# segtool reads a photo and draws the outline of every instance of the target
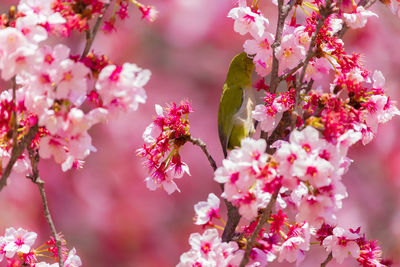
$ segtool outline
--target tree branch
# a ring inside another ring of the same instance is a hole
[[[289,111],[285,111],[283,114],[281,119],[278,125],[271,134],[267,140],[267,146],[266,151],[267,153],[272,155],[275,151],[275,149],[271,148],[271,145],[276,141],[281,139],[283,134],[287,127],[291,125],[291,120],[290,113]]]
[[[32,148],[28,147],[29,156],[31,161],[32,170],[32,174],[27,176],[31,181],[37,185],[40,193],[43,205],[44,211],[44,215],[47,221],[49,226],[50,226],[51,232],[56,242],[57,251],[58,257],[58,263],[60,267],[64,267],[63,266],[62,241],[57,233],[48,205],[48,203],[44,186],[45,182],[39,177],[38,163],[40,159],[38,152],[33,150]]]
[[[5,187],[7,183],[7,179],[9,176],[11,172],[12,168],[17,160],[21,155],[27,146],[29,146],[36,135],[38,131],[38,125],[36,124],[32,126],[28,132],[23,138],[20,143],[19,143],[14,146],[13,144],[13,147],[10,159],[5,169],[3,170],[2,175],[0,182],[0,191]]]
[[[80,58],[81,60],[86,57],[90,50],[97,33],[99,29],[105,14],[110,4],[105,4],[104,7],[104,12],[98,16],[92,31],[91,33],[90,29],[86,31],[86,44],[83,52]]]
[[[316,39],[320,30],[324,24],[326,19],[329,15],[333,13],[332,0],[327,0],[326,2],[326,6],[320,7],[320,19],[316,25],[316,29],[313,34],[310,43],[308,51],[305,58],[303,68],[299,78],[297,82],[297,93],[298,95],[300,91],[303,84],[303,81],[305,76],[306,70],[310,61],[314,54],[313,51],[313,47],[314,49]],[[297,98],[296,96],[296,100],[297,102]]]
[[[303,66],[305,62],[303,61],[301,62],[295,67],[285,74],[282,75],[278,78],[279,82],[285,80],[292,75]]]
[[[280,186],[278,186],[275,190],[267,206],[264,210],[260,218],[254,231],[251,236],[249,241],[247,244],[246,248],[245,253],[239,267],[245,267],[246,265],[249,261],[249,256],[251,251],[264,223],[270,218],[272,212],[272,208],[275,203],[280,190]]]
[[[332,256],[332,252],[331,252],[323,263],[321,263],[321,267],[325,267],[332,259],[333,257]]]
[[[217,166],[214,159],[212,157],[208,151],[206,145],[202,140],[198,138],[194,138],[191,136],[189,136],[188,141],[190,142],[194,145],[199,146],[206,156],[210,164],[214,171],[217,169]]]
[[[284,1],[282,0],[278,0],[278,19],[276,32],[275,36],[275,40],[271,46],[272,50],[273,58],[271,74],[270,90],[268,90],[272,93],[275,93],[280,81],[278,77],[279,66],[279,62],[276,56],[276,48],[280,46],[282,37],[284,24],[287,16],[292,8],[296,2],[297,1],[291,0],[288,5],[284,5]]]
[[[225,204],[227,208],[228,215],[227,216],[227,223],[225,227],[223,232],[222,237],[223,242],[228,242],[232,240],[234,236],[236,228],[239,222],[241,217],[236,207],[232,205],[233,204],[225,199],[224,200]],[[214,171],[217,169],[217,165],[216,165],[215,161],[209,153],[205,143],[200,139],[196,138],[191,137],[193,136],[188,136],[187,142],[188,141],[192,143],[192,144],[200,147],[206,156],[210,164]],[[222,191],[224,191],[224,186],[223,184],[219,184]]]

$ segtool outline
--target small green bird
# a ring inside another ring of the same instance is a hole
[[[227,149],[231,150],[236,147],[240,147],[242,139],[254,133],[255,130],[251,112],[254,108],[255,101],[251,85],[251,77],[254,67],[253,61],[243,52],[234,57],[230,64],[225,83],[224,84],[219,106],[218,117],[218,132],[225,158],[227,155]]]

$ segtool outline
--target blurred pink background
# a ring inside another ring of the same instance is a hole
[[[41,176],[45,180],[51,210],[58,230],[64,234],[70,248],[75,247],[85,266],[103,267],[108,266],[135,267],[175,266],[179,261],[179,255],[190,248],[187,241],[191,232],[202,232],[202,229],[193,225],[193,204],[206,199],[209,192],[220,194],[219,187],[212,181],[214,173],[199,148],[188,143],[182,150],[182,159],[189,165],[192,175],[176,181],[182,192],[169,196],[162,190],[150,192],[143,181],[147,174],[141,159],[136,157],[135,150],[142,145],[142,133],[155,114],[154,104],[163,104],[189,99],[195,112],[189,117],[192,135],[205,141],[218,164],[223,160],[217,132],[217,113],[220,93],[229,62],[234,55],[242,50],[242,45],[246,38],[233,32],[233,21],[225,16],[234,5],[234,0],[156,0],[145,2],[156,6],[160,13],[158,18],[152,25],[141,21],[139,11],[134,8],[130,10],[131,18],[117,25],[118,31],[110,35],[99,34],[94,44],[95,51],[103,53],[116,63],[133,62],[152,71],[151,80],[145,88],[148,95],[147,103],[140,106],[138,111],[120,116],[117,120],[95,127],[91,131],[94,146],[99,150],[89,156],[84,168],[63,173],[60,167],[50,160],[40,162]],[[349,155],[354,161],[344,179],[349,195],[339,216],[340,224],[347,227],[361,227],[368,239],[379,239],[385,256],[398,262],[400,258],[400,142],[397,135],[400,131],[400,119],[396,118],[380,128],[378,136],[368,146],[356,145]],[[379,3],[372,9],[379,14],[380,19],[370,19],[365,29],[348,32],[345,39],[347,52],[355,51],[363,54],[365,64],[371,71],[378,69],[385,74],[388,94],[395,100],[400,100],[400,19],[393,16],[387,8]],[[8,227],[22,227],[39,233],[38,246],[51,234],[42,214],[42,208],[37,188],[26,178],[12,175],[11,182],[0,194],[0,234]],[[315,246],[302,266],[318,266],[327,257],[322,248]],[[78,35],[66,41],[77,54],[83,50],[83,37]],[[263,13],[274,21],[276,11],[269,1],[261,0],[259,5],[267,6]],[[1,1],[0,6],[2,12],[6,11],[9,4],[18,1]],[[350,258],[341,266],[357,266],[356,262]],[[333,261],[327,266],[338,266]],[[284,262],[283,266],[294,266]]]

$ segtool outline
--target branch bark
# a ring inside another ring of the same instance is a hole
[[[250,253],[259,234],[262,227],[267,221],[270,217],[272,212],[272,208],[276,201],[278,194],[280,190],[280,186],[278,186],[271,197],[271,199],[267,206],[264,210],[260,218],[254,231],[251,236],[249,241],[247,244],[246,248],[245,253],[239,267],[245,267],[246,265],[249,261],[249,257]]]
[[[192,143],[194,145],[199,146],[206,156],[209,162],[211,167],[212,167],[214,171],[217,169],[217,166],[214,159],[213,158],[210,154],[207,148],[205,143],[200,139],[198,138],[194,138],[191,136],[189,136],[188,141]]]
[[[90,29],[86,31],[86,44],[83,52],[80,58],[81,59],[85,58],[89,52],[99,29],[105,14],[110,4],[105,4],[104,7],[104,12],[98,16],[98,17],[91,33]]]
[[[32,126],[28,132],[23,138],[20,143],[19,143],[14,146],[13,147],[10,159],[5,169],[3,170],[2,175],[0,182],[0,192],[7,184],[7,179],[9,176],[11,172],[12,168],[17,160],[21,155],[27,146],[29,146],[36,135],[38,131],[38,125],[36,124]]]
[[[241,217],[236,207],[232,205],[233,204],[225,199],[224,198],[224,202],[227,208],[228,215],[227,216],[227,223],[224,229],[224,231],[222,235],[222,240],[223,242],[227,242],[231,241],[234,237],[236,228],[239,222]],[[200,147],[207,158],[210,164],[214,171],[217,169],[217,166],[214,159],[213,159],[208,150],[205,143],[200,139],[189,136],[187,140],[192,143],[192,144]],[[222,191],[224,191],[224,186],[223,184],[219,184]]]
[[[32,148],[28,147],[29,156],[31,161],[32,170],[32,174],[27,177],[32,180],[31,181],[37,185],[40,193],[43,205],[44,215],[47,221],[49,226],[50,226],[51,232],[56,242],[57,251],[58,257],[58,263],[60,267],[64,267],[63,266],[62,241],[57,233],[56,228],[49,209],[48,204],[47,198],[44,186],[45,182],[40,178],[39,174],[38,165],[40,158],[37,151],[34,151]]]
[[[333,13],[332,0],[327,0],[326,2],[326,6],[320,8],[320,19],[316,25],[316,29],[313,34],[310,43],[308,51],[305,58],[301,74],[297,82],[297,94],[299,93],[302,87],[304,78],[305,76],[306,70],[310,61],[314,54],[313,51],[313,47],[314,49],[316,39],[320,30],[324,24],[326,19],[329,15]]]
[[[280,80],[278,77],[279,66],[279,62],[275,54],[276,48],[280,46],[282,37],[284,24],[287,16],[294,5],[296,1],[293,0],[288,3],[290,4],[284,5],[284,0],[278,0],[278,19],[277,26],[274,43],[271,45],[273,57],[272,67],[271,74],[270,91],[271,93],[275,93],[279,84]]]
[[[327,264],[332,260],[333,256],[332,257],[332,252],[331,252],[323,263],[321,263],[321,267],[326,267]]]

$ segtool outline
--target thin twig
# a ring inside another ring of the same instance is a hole
[[[192,143],[192,144],[200,147],[206,156],[210,164],[214,171],[217,169],[217,166],[214,159],[212,157],[208,151],[208,150],[205,143],[200,139],[198,138],[194,138],[191,136],[189,136],[188,141]]]
[[[86,44],[83,52],[80,58],[81,59],[82,59],[86,57],[90,50],[96,35],[99,29],[105,14],[110,4],[105,4],[104,8],[104,12],[98,16],[98,17],[93,28],[92,32],[89,30],[86,31]]]
[[[325,19],[331,14],[333,13],[332,2],[332,0],[327,0],[326,2],[326,6],[322,7],[320,7],[320,19],[316,25],[316,29],[313,34],[310,43],[308,51],[306,57],[304,61],[304,65],[297,84],[297,94],[300,91],[303,84],[303,82],[305,75],[309,62],[313,56],[314,55],[313,50],[316,40],[317,37],[320,30],[325,23]],[[296,99],[297,101],[297,96]]]
[[[13,145],[13,147],[10,159],[5,169],[3,170],[2,175],[0,182],[0,191],[5,187],[7,183],[7,179],[9,176],[11,172],[12,168],[17,160],[21,155],[27,146],[29,146],[36,135],[38,131],[38,125],[36,124],[32,126],[28,132],[23,138],[20,143],[19,143],[14,147]]]
[[[287,127],[291,125],[291,118],[290,113],[289,111],[285,111],[283,114],[281,119],[277,126],[271,134],[267,140],[267,145],[266,152],[271,155],[274,153],[275,149],[271,148],[271,145],[276,141],[282,139],[282,136]]]
[[[276,48],[280,46],[283,32],[283,30],[286,18],[292,8],[296,2],[297,1],[291,0],[288,5],[284,5],[284,1],[282,0],[278,0],[278,19],[276,32],[275,37],[275,39],[272,45],[271,44],[273,58],[271,74],[270,91],[271,93],[275,93],[280,81],[278,77],[279,66],[279,62],[276,56]]]
[[[58,258],[59,267],[63,267],[62,243],[62,242],[57,232],[49,208],[45,190],[44,186],[45,182],[39,177],[38,165],[40,158],[37,151],[33,151],[35,150],[29,147],[28,146],[28,150],[32,168],[32,174],[27,177],[31,179],[31,181],[37,185],[40,193],[43,205],[44,211],[44,215],[50,227],[51,231],[56,243]]]
[[[272,212],[272,208],[275,203],[278,196],[280,190],[280,186],[278,186],[275,190],[267,206],[264,210],[259,220],[255,229],[252,234],[248,243],[247,242],[245,253],[239,267],[245,267],[246,265],[249,261],[249,256],[252,249],[256,240],[259,235],[261,229],[264,224],[270,217]]]
[[[12,135],[12,145],[13,150],[15,148],[17,144],[18,130],[18,126],[17,122],[18,122],[17,118],[17,114],[16,109],[17,109],[16,100],[16,90],[17,86],[16,81],[16,77],[15,75],[12,79],[12,97],[13,102],[12,121],[13,130]]]
[[[321,263],[321,267],[325,267],[332,259],[333,257],[332,256],[332,252],[331,252],[323,263]]]
[[[282,75],[278,78],[279,82],[287,79],[287,78],[291,76],[304,65],[305,62],[303,61],[301,62],[295,67],[285,74]]]
[[[225,242],[231,241],[233,239],[235,232],[237,226],[239,222],[241,217],[238,211],[238,209],[225,199],[224,200],[225,204],[227,208],[228,213],[227,217],[228,219],[222,235],[222,240]],[[192,143],[192,144],[200,147],[206,156],[210,164],[214,171],[217,169],[217,166],[214,159],[213,159],[208,150],[205,143],[200,139],[196,138],[191,137],[193,136],[188,136],[188,141]],[[224,190],[224,185],[220,183],[220,187],[223,192]]]

